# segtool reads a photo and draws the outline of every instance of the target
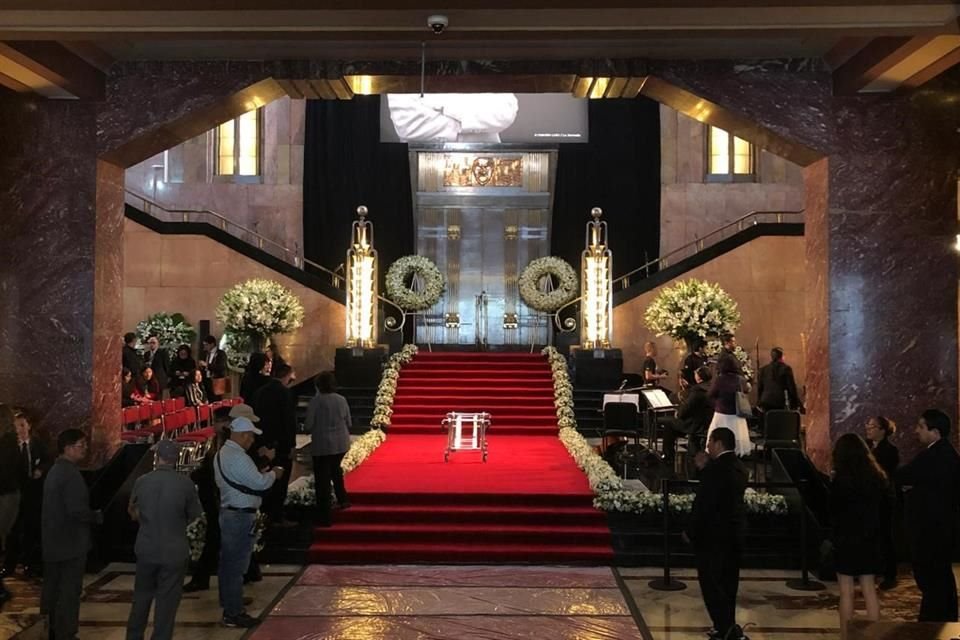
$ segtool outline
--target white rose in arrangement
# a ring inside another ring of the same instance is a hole
[[[645,319],[647,326],[659,336],[667,335],[678,341],[696,338],[704,338],[735,332],[741,321],[741,316],[736,303],[720,286],[695,279],[689,279],[663,289],[645,311]]]
[[[253,279],[236,285],[224,294],[216,310],[216,316],[229,332],[265,338],[277,334],[288,333],[302,327],[304,310],[300,301],[289,289],[274,281],[262,279]]]

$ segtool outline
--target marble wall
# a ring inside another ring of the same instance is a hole
[[[803,385],[807,369],[803,347],[807,326],[804,315],[806,280],[804,263],[805,239],[797,236],[762,236],[687,272],[683,275],[614,308],[614,346],[623,350],[625,371],[640,373],[644,357],[643,344],[652,339],[658,344],[658,363],[670,372],[669,387],[676,388],[674,380],[684,356],[683,347],[666,337],[657,337],[647,329],[643,320],[645,310],[662,289],[682,279],[695,278],[719,284],[737,303],[742,315],[742,324],[737,336],[740,345],[749,352],[756,368],[756,350],[759,346],[761,365],[769,363],[769,350],[777,345],[784,349],[786,361],[793,367],[799,388]]]
[[[169,209],[209,209],[287,248],[296,255],[302,254],[303,241],[302,208],[305,101],[283,97],[264,106],[262,117],[261,175],[257,181],[236,181],[229,177],[214,175],[213,155],[215,130],[205,132],[129,168],[126,172],[126,188],[143,195]]]
[[[661,131],[661,235],[660,245],[661,257],[753,211],[803,210],[804,206],[804,189],[802,167],[761,149],[757,151],[756,181],[741,183],[708,183],[705,178],[706,145],[707,125],[662,104],[660,109]]]
[[[333,367],[335,349],[343,345],[345,338],[345,309],[344,305],[275,272],[261,264],[205,236],[193,235],[161,235],[130,220],[126,220],[123,233],[122,320],[125,330],[129,330],[150,314],[160,312],[181,312],[194,327],[202,320],[210,320],[212,334],[222,337],[223,329],[215,317],[215,309],[223,293],[235,284],[251,278],[267,278],[285,285],[299,298],[305,309],[304,325],[294,333],[275,337],[285,358],[293,365],[301,379]]]

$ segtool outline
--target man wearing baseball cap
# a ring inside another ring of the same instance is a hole
[[[259,620],[248,615],[243,606],[243,576],[249,564],[254,544],[254,530],[257,512],[265,495],[277,480],[283,478],[284,468],[278,467],[261,473],[247,452],[262,431],[254,425],[259,419],[247,404],[233,406],[230,413],[232,420],[228,429],[229,438],[220,449],[214,461],[214,473],[220,496],[221,553],[219,567],[219,594],[223,609],[223,626],[247,628],[255,626]]]

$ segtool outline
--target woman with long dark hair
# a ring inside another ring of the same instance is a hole
[[[135,382],[135,397],[137,397],[139,402],[150,402],[162,400],[162,391],[160,383],[154,375],[152,367],[145,367]]]
[[[734,433],[736,442],[736,455],[741,457],[749,454],[753,448],[746,419],[737,415],[737,394],[741,389],[744,383],[739,364],[733,356],[725,358],[719,358],[717,365],[718,373],[714,378],[707,396],[713,403],[714,412],[707,433],[707,439],[714,429],[722,427],[730,429]]]
[[[208,403],[208,401],[203,384],[203,371],[197,367],[194,371],[189,383],[184,387],[185,393],[186,405],[193,407],[203,405]]]
[[[177,349],[176,354],[170,367],[170,382],[171,396],[182,396],[185,392],[185,387],[193,380],[193,373],[197,366],[196,361],[193,359],[190,346],[186,344],[181,344]]]
[[[874,621],[879,620],[879,605],[874,578],[882,569],[882,532],[889,528],[889,521],[884,522],[884,513],[889,514],[889,484],[886,474],[876,461],[865,441],[858,434],[846,433],[837,440],[832,454],[833,466],[830,501],[836,568],[840,590],[839,613],[842,639],[847,637],[846,626],[854,611],[855,578],[859,583],[866,607],[867,619]]]

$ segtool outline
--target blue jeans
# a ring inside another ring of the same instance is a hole
[[[219,599],[224,611],[224,617],[234,617],[244,613],[243,598],[243,577],[249,565],[255,541],[254,528],[256,515],[252,513],[221,509],[219,519],[221,531],[221,545],[219,567]]]

